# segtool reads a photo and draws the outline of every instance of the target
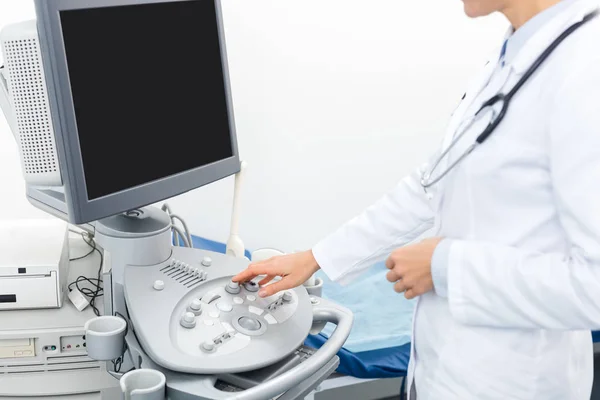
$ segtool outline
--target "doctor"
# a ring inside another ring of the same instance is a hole
[[[307,252],[285,256],[255,264],[234,279],[241,282],[264,274],[263,286],[279,275],[282,279],[261,289],[263,296],[300,285],[319,269],[341,284],[349,282],[379,260],[387,258],[388,276],[395,290],[410,298],[419,297],[414,320],[413,350],[407,383],[412,384],[411,399],[428,400],[582,400],[590,398],[593,375],[593,352],[590,330],[600,329],[600,19],[592,14],[598,6],[598,0],[463,0],[467,15],[475,17],[501,11],[512,24],[501,49],[494,53],[481,74],[472,81],[463,100],[450,121],[443,147],[428,163],[403,180],[393,191]],[[422,234],[432,228],[434,238],[411,244]]]

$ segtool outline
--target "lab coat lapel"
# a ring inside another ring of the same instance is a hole
[[[498,49],[489,59],[485,66],[478,76],[471,81],[460,104],[452,115],[445,133],[440,152],[440,154],[446,150],[451,144],[460,128],[474,113],[473,108],[478,106],[475,102],[479,96],[487,87],[497,66],[500,51]],[[443,199],[444,186],[447,179],[442,179],[434,190],[435,194],[434,208],[440,209]],[[440,171],[447,169],[449,162],[449,157],[444,157],[437,169]],[[508,74],[505,78],[508,79]]]
[[[468,86],[463,99],[452,115],[445,134],[442,146],[442,150],[447,149],[453,139],[457,129],[459,128],[463,121],[467,112],[472,106],[474,101],[484,88],[487,86],[496,67],[496,62],[494,58],[490,58],[481,72]]]

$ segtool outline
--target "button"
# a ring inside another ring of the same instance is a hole
[[[317,297],[311,296],[310,299],[312,305],[318,305],[320,302]]]
[[[249,331],[258,331],[262,327],[261,322],[253,318],[245,317],[241,317],[238,321],[239,325],[243,328]]]
[[[277,320],[270,314],[266,314],[264,317],[264,318],[268,323],[272,325],[273,324],[277,324]]]
[[[219,294],[213,292],[209,292],[204,295],[201,300],[206,303],[210,303],[215,300],[216,300],[221,297]]]
[[[203,350],[207,352],[213,352],[215,349],[215,345],[213,341],[208,341],[204,343],[203,343],[201,347],[202,349]]]
[[[210,320],[204,320],[204,324],[207,326],[212,326],[214,325],[214,321]]]
[[[201,308],[201,303],[199,299],[193,299],[192,304],[191,302],[190,308],[194,310],[200,310]]]
[[[264,310],[260,308],[252,306],[249,306],[249,312],[260,316],[261,315],[264,313]]]
[[[192,303],[190,305],[188,310],[195,314],[197,316],[202,314],[202,305],[200,300],[198,299],[193,299]]]
[[[292,293],[288,291],[287,291],[283,294],[282,298],[284,302],[291,302],[293,298]]]
[[[235,331],[234,329],[231,325],[226,322],[221,322],[222,327],[226,330],[226,332],[230,334],[235,333]]]
[[[234,297],[233,300],[234,303],[238,305],[239,305],[243,304],[244,300],[242,298],[238,297]]]
[[[194,313],[190,312],[186,312],[183,316],[180,323],[185,328],[190,329],[196,326],[196,322]]]
[[[256,296],[252,295],[250,295],[246,296],[246,298],[247,300],[252,302],[256,300]]]
[[[177,261],[178,260],[172,259],[170,263],[170,265],[174,267],[176,265]]]
[[[245,289],[251,292],[257,292],[259,289],[259,285],[255,282],[252,281],[244,283],[244,285]]]
[[[208,275],[206,271],[203,271],[199,274],[201,275],[201,279],[206,280]]]
[[[226,292],[230,294],[236,294],[240,293],[240,290],[239,283],[231,281],[230,281],[225,288]]]
[[[16,356],[22,356],[23,354],[23,352],[21,351],[15,351],[14,354]]]
[[[156,280],[153,285],[154,289],[158,291],[162,291],[165,287],[165,285],[164,281],[160,280]]]
[[[215,319],[219,318],[220,314],[221,313],[217,312],[213,311],[214,312],[209,312],[209,316],[212,318],[216,318]]]
[[[199,268],[195,268],[193,271],[193,275],[196,276],[197,276],[201,273],[200,272]]]
[[[210,267],[212,264],[212,259],[209,257],[204,257],[201,263],[202,265],[206,267]]]
[[[226,302],[220,302],[217,304],[217,308],[221,311],[226,312],[231,312],[233,308],[231,304]]]

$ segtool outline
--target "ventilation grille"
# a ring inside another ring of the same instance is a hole
[[[53,129],[49,111],[49,104],[38,40],[33,37],[16,40],[10,40],[3,42],[8,78],[9,91],[14,108],[19,136],[23,169],[26,177],[44,174],[52,174],[56,181],[56,175],[60,176],[53,133]],[[41,184],[49,184],[52,182],[37,182]]]
[[[8,375],[17,374],[32,374],[53,372],[91,370],[101,370],[101,363],[86,356],[59,356],[57,357],[49,357],[46,363],[30,363],[24,362],[20,364],[16,363],[8,365],[0,365],[0,377],[4,374]]]
[[[189,288],[192,288],[203,282],[207,279],[207,272],[203,271],[199,268],[195,268],[181,261],[173,259],[170,264],[164,267],[160,270],[163,274],[177,282]]]

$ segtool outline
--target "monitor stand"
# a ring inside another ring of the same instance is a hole
[[[104,273],[105,281],[110,279],[112,283],[105,282],[105,286],[109,286],[112,299],[105,298],[105,312],[112,314],[118,312],[125,316],[126,310],[123,287],[124,283],[124,270],[127,265],[142,266],[153,266],[164,262],[172,256],[171,221],[166,213],[155,207],[144,207],[100,220],[95,223],[95,241],[104,251]]]

